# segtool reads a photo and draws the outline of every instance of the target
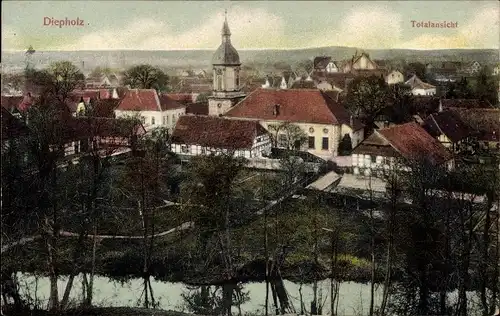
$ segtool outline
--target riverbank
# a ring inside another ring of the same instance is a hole
[[[137,308],[127,307],[105,307],[83,308],[68,309],[68,310],[54,312],[43,310],[16,310],[7,307],[3,311],[4,315],[14,315],[37,316],[152,316],[150,315],[159,316],[188,316],[193,315],[174,311],[170,311],[158,309]]]

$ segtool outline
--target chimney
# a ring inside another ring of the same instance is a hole
[[[275,104],[274,107],[273,115],[274,114],[276,116],[278,116],[280,113],[280,106],[279,104]]]

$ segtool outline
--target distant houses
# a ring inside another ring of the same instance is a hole
[[[432,96],[436,94],[436,87],[433,85],[424,82],[419,78],[415,75],[413,75],[410,79],[405,82],[405,84],[410,86],[413,95],[423,95]]]
[[[186,114],[186,107],[166,95],[160,95],[153,89],[132,89],[127,91],[124,97],[120,102],[115,111],[116,118],[135,116],[139,117],[143,124],[148,130],[157,126],[172,129],[180,116]]]

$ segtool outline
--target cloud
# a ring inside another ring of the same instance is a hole
[[[148,18],[136,19],[124,29],[118,29],[96,32],[84,35],[70,44],[51,48],[59,50],[98,50],[121,49],[160,50],[185,49],[214,49],[220,44],[221,38],[220,33],[224,19],[224,13],[219,13],[197,26],[189,28],[185,31],[178,34],[172,31],[169,25],[162,21],[156,21]],[[232,40],[236,48],[266,48],[271,45],[282,46],[283,42],[285,25],[283,20],[279,16],[271,14],[262,9],[256,9],[239,6],[233,8],[228,15],[228,21],[232,34]]]
[[[311,47],[318,46],[344,46],[370,48],[391,48],[401,41],[402,31],[402,16],[388,8],[380,6],[369,5],[367,6],[357,7],[351,10],[336,26],[328,27],[328,32],[324,34],[319,38],[311,42]]]
[[[499,21],[500,11],[498,6],[488,6],[477,11],[470,20],[461,25],[460,21],[457,29],[450,35],[439,35],[423,34],[411,40],[398,45],[399,48],[420,49],[440,49],[463,48],[499,48]]]

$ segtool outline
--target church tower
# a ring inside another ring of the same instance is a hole
[[[231,43],[230,37],[231,35],[227,20],[227,10],[221,33],[222,37],[222,42],[214,54],[212,59],[213,71],[213,93],[208,99],[209,111],[209,115],[221,116],[246,95],[241,91],[240,74],[240,67],[241,65],[238,53]]]

